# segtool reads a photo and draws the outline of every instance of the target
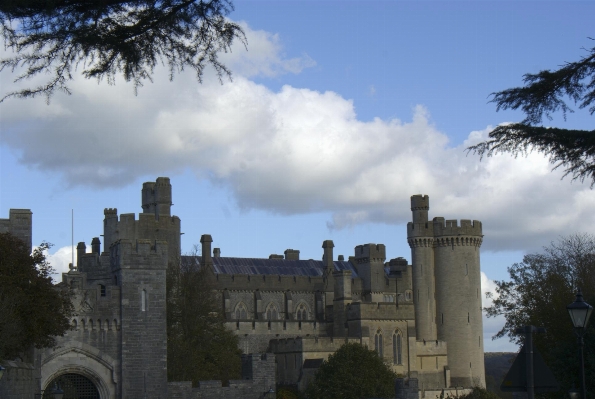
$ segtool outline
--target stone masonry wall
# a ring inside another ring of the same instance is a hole
[[[3,377],[0,381],[0,398],[13,399],[33,399],[36,392],[37,384],[35,378],[34,368],[33,364],[23,362],[19,360],[13,361],[1,361],[0,364],[6,369],[4,373]]]

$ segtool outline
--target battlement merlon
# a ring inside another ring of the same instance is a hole
[[[135,240],[121,239],[111,245],[110,249],[111,257],[111,268],[112,272],[122,269],[152,269],[157,270],[166,269],[168,264],[168,242],[161,240],[155,240],[139,239]]]
[[[477,236],[482,237],[482,223],[477,220],[472,220],[464,219],[460,220],[460,226],[457,220],[446,220],[442,217],[435,217],[433,220],[434,237],[455,236]]]
[[[357,263],[378,262],[384,263],[386,259],[386,248],[384,244],[377,244],[371,243],[369,244],[359,245],[355,247],[355,259]]]

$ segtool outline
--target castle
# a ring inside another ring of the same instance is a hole
[[[180,218],[171,215],[172,189],[169,179],[163,177],[142,186],[142,214],[118,214],[116,209],[104,209],[103,251],[99,237],[92,238],[90,253],[82,242],[77,245],[76,263],[59,284],[73,289],[75,310],[70,331],[58,340],[58,347],[35,351],[34,368],[37,390],[48,390],[55,381],[69,381],[101,398],[260,398],[276,384],[293,384],[303,389],[320,364],[345,342],[357,342],[377,351],[399,376],[396,395],[403,398],[434,397],[441,394],[485,385],[480,280],[480,248],[482,241],[482,227],[480,221],[429,219],[429,197],[420,195],[411,196],[412,221],[407,226],[408,240],[412,253],[412,265],[403,258],[386,260],[384,244],[358,244],[352,256],[335,258],[332,240],[323,241],[321,260],[301,260],[298,250],[288,249],[281,255],[273,254],[264,259],[223,257],[220,248],[213,248],[213,238],[207,234],[201,236],[202,253],[197,261],[212,272],[227,327],[237,334],[243,354],[242,367],[244,380],[230,382],[229,387],[222,387],[220,382],[201,382],[200,388],[192,388],[189,383],[168,383],[166,373],[166,316],[165,275],[168,263],[180,260]],[[28,219],[29,227],[18,224],[22,236],[30,242],[31,213],[27,210],[11,210],[11,220],[0,220],[0,231],[11,231],[12,218]]]

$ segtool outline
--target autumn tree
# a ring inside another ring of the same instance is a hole
[[[70,316],[73,310],[69,291],[54,286],[51,276],[53,270],[43,253],[52,246],[45,242],[30,253],[27,245],[23,241],[8,233],[0,233],[0,359],[12,359],[34,346],[38,348],[55,346],[55,336],[63,336],[70,327]]]
[[[307,388],[305,396],[309,399],[349,399],[372,398],[393,398],[395,393],[394,381],[397,376],[383,361],[376,352],[356,343],[346,343],[323,363],[317,371],[313,380]]]
[[[220,79],[231,76],[231,72],[219,61],[218,53],[230,51],[233,40],[238,39],[246,45],[245,35],[241,27],[225,18],[234,9],[231,0],[54,0],[1,0],[0,5],[0,23],[5,44],[15,55],[0,61],[0,71],[6,69],[19,72],[16,81],[47,74],[51,77],[42,85],[8,93],[2,99],[9,97],[33,97],[44,94],[48,99],[57,90],[70,94],[67,84],[78,65],[82,67],[82,75],[87,78],[106,79],[108,83],[113,84],[117,75],[121,73],[126,81],[132,81],[136,90],[146,80],[151,81],[154,69],[159,63],[168,66],[170,79],[177,73],[186,68],[192,69],[200,83],[206,65],[212,66]]]
[[[547,127],[542,125],[543,118],[551,120],[554,113],[561,112],[565,120],[568,113],[574,112],[569,102],[573,103],[581,109],[587,108],[592,115],[595,111],[595,47],[585,51],[588,53],[578,61],[566,63],[556,70],[543,70],[538,73],[524,75],[524,86],[504,90],[492,94],[491,102],[495,103],[498,110],[522,110],[526,118],[520,122],[500,125],[489,133],[489,139],[468,148],[469,152],[477,153],[481,156],[491,156],[500,153],[509,153],[515,156],[526,154],[531,151],[538,151],[548,157],[555,169],[564,168],[565,176],[570,175],[579,181],[590,180],[591,185],[595,184],[595,131],[589,130],[566,129],[557,127]]]
[[[506,322],[494,338],[508,337],[511,341],[521,345],[523,337],[515,334],[516,328],[528,325],[532,325],[546,328],[547,334],[535,334],[533,339],[536,347],[540,352],[562,386],[561,392],[547,395],[563,397],[573,384],[578,387],[578,373],[577,342],[566,306],[573,302],[578,288],[582,288],[585,301],[595,305],[595,237],[587,234],[577,234],[561,238],[557,241],[553,242],[540,253],[525,255],[522,262],[514,264],[508,268],[509,280],[496,281],[495,293],[491,293],[494,303],[486,309],[487,317],[503,316]],[[587,390],[591,392],[595,391],[595,328],[592,319],[585,334],[585,358]]]
[[[195,253],[189,256],[184,256],[179,264],[173,264],[168,267],[166,285],[167,289],[168,381],[192,381],[195,387],[200,380],[223,380],[224,382],[241,377],[241,352],[238,348],[238,340],[235,334],[226,328],[222,311],[213,282],[213,273],[206,268],[201,268]]]

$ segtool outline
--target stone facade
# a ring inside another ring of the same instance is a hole
[[[408,239],[412,252],[412,265],[403,258],[387,260],[384,244],[366,244],[355,247],[353,256],[335,258],[332,240],[323,241],[321,260],[299,260],[299,250],[290,249],[263,259],[223,257],[221,248],[213,248],[213,236],[201,236],[202,253],[196,261],[211,272],[228,328],[237,334],[244,355],[242,379],[223,387],[220,382],[204,381],[194,389],[187,383],[166,383],[165,272],[168,264],[180,260],[180,218],[171,215],[171,186],[168,178],[158,178],[156,182],[144,183],[141,193],[143,214],[118,214],[116,209],[107,208],[104,212],[104,251],[98,237],[92,239],[89,254],[85,242],[77,245],[77,262],[63,277],[62,285],[74,291],[76,312],[72,319],[72,330],[58,340],[57,348],[36,351],[35,360],[39,389],[45,389],[67,372],[83,375],[95,385],[101,398],[259,398],[278,384],[305,387],[319,365],[346,342],[358,342],[378,352],[400,377],[396,384],[397,396],[401,398],[423,397],[485,385],[481,315],[479,247],[482,241],[482,229],[480,221],[428,219],[429,197],[418,195],[411,197],[412,222],[408,224]],[[11,213],[11,221],[0,220],[0,229],[28,215],[30,224],[30,211],[18,210]],[[21,226],[19,230],[24,237],[31,232]]]

